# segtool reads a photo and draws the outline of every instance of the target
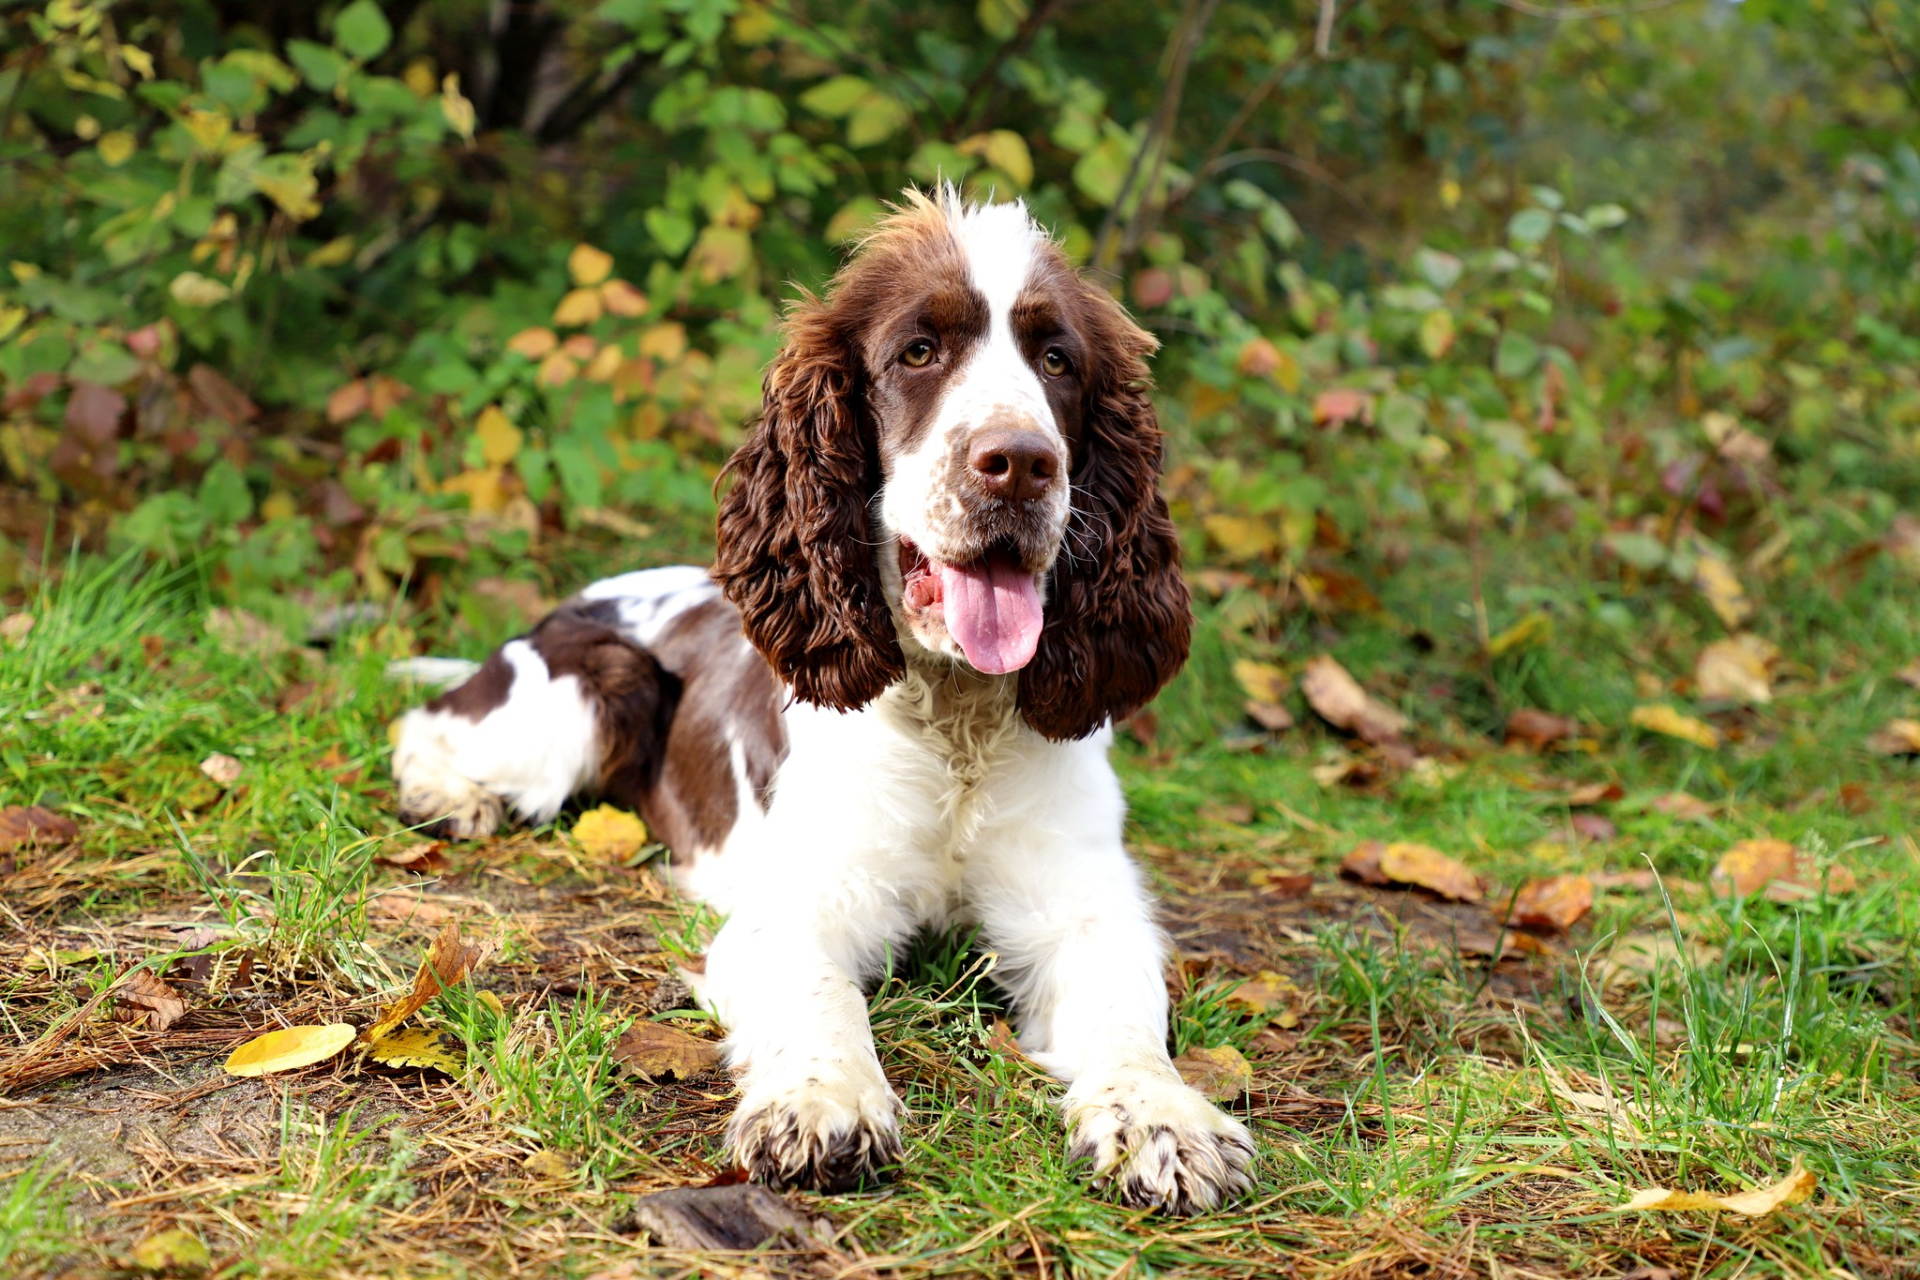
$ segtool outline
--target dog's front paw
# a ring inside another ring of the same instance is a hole
[[[782,1088],[747,1088],[728,1128],[728,1144],[738,1162],[753,1180],[778,1187],[795,1187],[828,1192],[846,1192],[878,1181],[884,1169],[898,1163],[903,1153],[896,1119],[897,1099],[876,1068],[872,1081],[824,1073]]]
[[[1128,1069],[1078,1081],[1066,1098],[1066,1116],[1072,1136],[1071,1158],[1089,1163],[1096,1186],[1111,1191],[1126,1205],[1182,1216],[1213,1211],[1251,1189],[1255,1147],[1246,1125],[1220,1111],[1168,1069]]]

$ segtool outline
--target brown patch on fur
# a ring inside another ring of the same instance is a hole
[[[461,684],[439,695],[426,704],[426,710],[445,712],[477,723],[506,702],[514,677],[514,671],[501,650],[494,650],[475,674]]]
[[[1108,719],[1122,718],[1148,702],[1185,662],[1192,625],[1188,587],[1180,573],[1179,542],[1158,484],[1164,443],[1150,397],[1150,375],[1145,360],[1159,345],[1104,291],[1074,273],[1057,251],[1049,249],[1013,314],[1024,318],[1023,345],[1033,360],[1048,346],[1060,345],[1073,362],[1073,377],[1044,380],[1061,423],[1073,423],[1072,511],[1060,558],[1056,561],[1039,650],[1019,675],[1019,708],[1034,729],[1053,741],[1085,737]]]
[[[701,849],[714,849],[723,842],[738,818],[738,793],[728,735],[741,746],[749,788],[765,809],[774,775],[787,750],[781,717],[783,693],[766,662],[743,638],[739,612],[724,600],[713,600],[679,614],[655,639],[653,649],[662,665],[683,680],[685,689],[669,734],[665,758],[657,784],[646,798],[646,821],[682,862]]]
[[[785,347],[764,378],[762,419],[726,468],[734,482],[721,504],[715,578],[740,611],[747,636],[801,700],[848,711],[866,705],[904,673],[904,663],[873,555],[868,505],[882,481],[884,465],[926,427],[946,379],[987,328],[987,305],[970,283],[966,263],[937,207],[916,195],[870,235],[821,298],[806,293],[788,310]],[[914,370],[898,357],[915,338],[931,341],[937,355],[929,366]]]
[[[547,664],[551,678],[577,677],[586,696],[595,703],[600,759],[599,793],[623,807],[636,807],[659,780],[669,734],[682,694],[681,678],[663,669],[654,655],[630,641],[618,628],[619,610],[615,602],[573,600],[562,604],[538,624],[527,640]]]

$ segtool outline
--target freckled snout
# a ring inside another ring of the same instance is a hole
[[[1060,472],[1061,458],[1056,443],[1040,431],[1001,428],[984,431],[971,442],[968,452],[968,467],[973,480],[986,495],[1016,504],[1032,503],[1044,496]]]

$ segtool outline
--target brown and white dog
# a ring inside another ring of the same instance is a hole
[[[728,1141],[755,1179],[844,1190],[901,1158],[897,1101],[876,1056],[861,988],[921,929],[975,922],[1016,1010],[1021,1048],[1063,1081],[1073,1152],[1127,1203],[1180,1213],[1209,1210],[1248,1189],[1254,1149],[1247,1130],[1182,1082],[1169,1061],[1163,942],[1141,876],[1122,848],[1123,797],[1107,757],[1112,721],[1147,702],[1185,661],[1191,622],[1174,529],[1157,488],[1162,449],[1144,362],[1156,345],[1105,291],[1082,279],[1020,204],[969,206],[945,190],[932,199],[911,192],[820,297],[804,296],[788,315],[785,347],[765,377],[763,418],[730,464],[714,569],[660,568],[600,581],[489,658],[467,682],[402,720],[394,761],[403,817],[460,837],[488,833],[507,813],[542,822],[574,794],[595,793],[640,813],[671,850],[675,882],[728,916],[711,945],[699,993],[723,1021],[741,1093]]]

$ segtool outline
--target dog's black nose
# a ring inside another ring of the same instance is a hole
[[[1038,431],[1001,429],[984,432],[972,442],[968,456],[969,466],[977,483],[990,495],[1012,502],[1030,502],[1042,497],[1059,471],[1059,455],[1053,441]]]

